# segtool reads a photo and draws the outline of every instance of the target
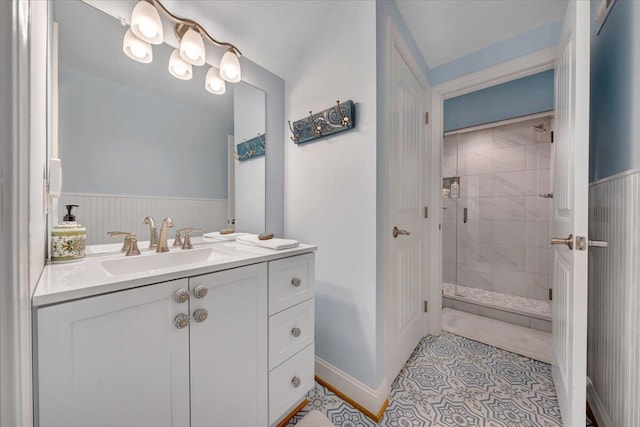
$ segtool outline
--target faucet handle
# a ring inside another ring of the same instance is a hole
[[[178,231],[179,234],[183,230],[185,234],[185,239],[183,245],[182,243],[182,248],[183,250],[188,249],[193,249],[193,248],[190,237],[190,233],[195,232],[199,232],[203,230],[198,228],[186,227],[188,228],[183,228],[179,230]]]
[[[177,231],[176,230],[175,238],[172,246],[174,247],[178,247],[182,246],[183,243],[181,237],[181,233],[182,229]]]
[[[133,233],[118,231],[111,231],[106,233],[112,237],[124,237],[124,242],[120,252],[126,252],[126,256],[140,255],[139,249],[137,245],[137,239],[135,234]]]

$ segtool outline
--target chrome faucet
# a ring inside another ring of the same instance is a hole
[[[163,219],[160,231],[159,239],[156,251],[157,253],[168,252],[169,250],[167,243],[167,233],[166,229],[169,227],[173,227],[174,225],[170,216]]]
[[[150,227],[150,238],[149,249],[157,248],[158,244],[158,238],[157,229],[154,220],[151,216],[148,216],[144,218],[143,224],[148,224]]]

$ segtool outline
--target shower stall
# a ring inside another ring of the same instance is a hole
[[[443,306],[473,313],[545,331],[551,331],[551,285],[550,270],[552,254],[549,247],[552,201],[551,165],[552,121],[551,114],[531,116],[527,119],[507,121],[496,125],[486,125],[445,133],[443,163]]]

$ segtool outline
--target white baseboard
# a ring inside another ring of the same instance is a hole
[[[609,417],[604,405],[599,396],[591,380],[587,376],[587,400],[591,408],[593,414],[599,427],[614,427],[613,423]]]
[[[323,380],[347,396],[372,414],[377,415],[386,403],[390,393],[390,385],[386,378],[383,379],[375,390],[354,378],[317,356],[315,358],[315,372],[316,376]]]

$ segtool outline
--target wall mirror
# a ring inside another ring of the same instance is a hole
[[[153,47],[153,62],[144,64],[133,61],[122,52],[122,41],[126,29],[118,19],[80,0],[57,0],[53,7],[52,86],[53,155],[62,158],[63,174],[62,195],[58,202],[58,220],[62,220],[66,203],[79,205],[77,220],[87,227],[87,244],[117,243],[105,233],[111,230],[134,232],[140,241],[148,240],[148,226],[142,224],[146,215],[154,216],[158,227],[163,217],[171,216],[176,228],[194,227],[213,232],[235,223],[236,230],[258,233],[265,231],[265,155],[240,160],[238,145],[262,135],[258,140],[264,142],[266,97],[263,91],[245,82],[227,83],[225,95],[213,95],[205,90],[204,81],[208,67],[193,67],[193,79],[186,81],[175,79],[166,68],[173,48],[165,43]]]

